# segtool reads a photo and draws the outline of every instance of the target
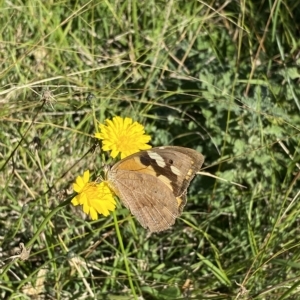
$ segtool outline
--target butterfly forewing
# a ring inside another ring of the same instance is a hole
[[[150,150],[141,152],[141,156],[140,158],[142,162],[147,162],[154,170],[158,177],[167,178],[170,182],[173,192],[176,197],[181,195],[185,192],[191,181],[194,177],[195,173],[199,171],[203,163],[204,159],[202,155],[198,152],[192,149],[172,146],[162,147],[150,149]]]

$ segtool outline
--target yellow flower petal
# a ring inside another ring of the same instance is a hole
[[[75,206],[79,205],[79,202],[76,195],[72,200],[71,203]]]
[[[73,189],[78,193],[80,193],[85,186],[87,182],[88,184],[89,178],[89,170],[87,170],[86,172],[85,170],[83,177],[79,176],[76,178],[76,182],[73,185]]]
[[[96,210],[92,207],[90,207],[90,212],[89,213],[91,217],[92,220],[97,220],[98,218],[98,214]],[[106,215],[102,214],[105,216],[108,216]]]
[[[89,214],[90,210],[90,207],[87,201],[86,200],[83,204],[83,210],[85,214]]]
[[[82,189],[84,186],[84,182],[82,177],[78,176],[76,179],[76,182],[73,184],[75,185],[79,188],[77,189]]]
[[[74,183],[73,186],[73,190],[78,193],[81,191],[81,187],[76,183]]]
[[[90,176],[89,171],[90,170],[86,170],[84,173],[83,179],[84,183],[88,183],[89,181]]]

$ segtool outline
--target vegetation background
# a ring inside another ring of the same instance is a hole
[[[300,0],[224,1],[177,0],[31,1],[1,1],[0,36],[0,123],[0,160],[0,234],[1,256],[0,298],[5,299],[300,299],[299,171],[300,97],[299,79],[300,47]],[[69,203],[75,178],[89,168],[95,177],[101,173],[103,163],[108,162],[108,156],[95,147],[93,138],[98,123],[116,115],[131,117],[145,125],[146,133],[152,136],[152,145],[179,145],[196,149],[205,155],[204,171],[246,186],[242,188],[230,183],[199,175],[190,186],[187,205],[182,216],[169,231],[149,235],[120,203],[116,212],[121,235],[117,234],[113,216],[93,221]]]

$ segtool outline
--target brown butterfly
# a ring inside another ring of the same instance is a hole
[[[181,214],[186,202],[186,195],[187,189],[191,181],[202,166],[204,159],[202,154],[192,149],[174,146],[166,146],[164,147],[159,147],[144,151],[138,152],[127,157],[116,163],[107,173],[107,179],[110,186],[124,204],[138,220],[144,228],[149,228],[150,232],[157,232],[165,230],[169,228],[174,224],[177,217]]]

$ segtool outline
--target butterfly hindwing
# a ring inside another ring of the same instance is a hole
[[[125,205],[137,219],[143,227],[148,228],[152,232],[162,231],[173,225],[177,216],[179,215],[177,201],[170,189],[166,188],[164,183],[156,177],[149,174],[141,174],[137,172],[119,170],[115,178],[119,184],[116,193]],[[151,188],[147,188],[150,184]]]

